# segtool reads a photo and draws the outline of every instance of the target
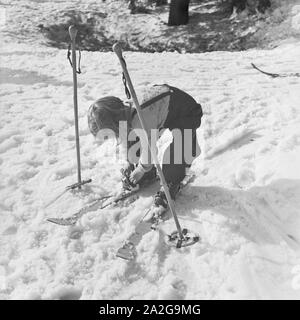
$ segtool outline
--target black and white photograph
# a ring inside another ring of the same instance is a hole
[[[0,0],[0,300],[86,300],[107,301],[174,301],[175,306],[159,310],[168,314],[192,314],[200,316],[200,305],[184,305],[187,301],[230,300],[300,300],[300,0]],[[99,304],[96,319],[103,315],[128,318],[143,310],[106,304]],[[144,304],[143,314],[165,314]]]

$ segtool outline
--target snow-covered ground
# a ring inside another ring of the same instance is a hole
[[[61,227],[45,221],[48,216],[68,216],[96,197],[115,190],[120,178],[119,167],[108,155],[104,156],[88,130],[86,114],[88,107],[95,99],[108,94],[124,97],[119,64],[113,53],[82,52],[82,74],[78,76],[80,132],[83,177],[94,180],[80,192],[68,193],[47,209],[43,207],[68,185],[76,181],[76,166],[72,93],[72,72],[63,50],[21,45],[7,45],[0,49],[1,68],[0,89],[1,112],[0,125],[0,209],[0,297],[4,299],[147,299],[255,299],[300,298],[300,97],[299,78],[293,77],[271,79],[251,68],[251,61],[263,68],[279,73],[300,72],[300,43],[285,45],[270,51],[253,50],[239,53],[220,52],[201,54],[162,53],[158,54],[126,53],[126,59],[135,85],[166,82],[184,89],[202,104],[204,112],[203,123],[198,133],[202,148],[202,155],[194,162],[193,169],[197,174],[196,180],[184,190],[177,203],[177,212],[182,225],[201,235],[201,242],[188,248],[177,249],[166,246],[160,233],[153,231],[144,236],[139,246],[137,261],[129,262],[116,258],[115,253],[151,201],[151,193],[127,207],[92,211],[84,216],[76,227]],[[162,226],[166,232],[176,229],[171,218]],[[162,142],[169,140],[167,134]]]
[[[16,42],[37,45],[47,45],[62,49],[67,48],[69,40],[67,29],[70,24],[76,24],[79,30],[77,40],[82,49],[97,51],[110,51],[112,44],[116,41],[120,41],[128,50],[148,52],[177,51],[182,52],[233,51],[238,51],[253,48],[273,48],[284,42],[294,42],[300,40],[300,0],[271,0],[271,8],[267,10],[266,14],[251,14],[246,10],[239,14],[233,13],[230,18],[229,1],[217,0],[199,0],[191,1],[189,6],[190,20],[188,25],[173,27],[167,27],[169,9],[167,5],[151,9],[149,14],[131,14],[126,0],[111,0],[107,1],[91,0],[2,0],[0,4],[0,36],[3,43]],[[256,0],[248,0],[249,5],[254,9]],[[140,4],[147,1],[139,0]]]

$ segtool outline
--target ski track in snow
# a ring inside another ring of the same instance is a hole
[[[0,212],[1,217],[0,240],[0,297],[4,299],[200,299],[244,299],[300,298],[300,291],[294,285],[300,260],[300,187],[299,78],[270,78],[252,69],[251,62],[277,73],[299,72],[300,44],[286,45],[270,51],[251,50],[247,52],[191,54],[164,53],[158,54],[124,53],[135,86],[166,82],[187,91],[202,104],[205,113],[198,133],[203,153],[192,166],[198,178],[184,190],[177,203],[177,211],[182,225],[200,234],[201,242],[191,247],[178,250],[165,245],[162,233],[153,231],[146,234],[138,245],[138,259],[129,262],[116,258],[115,253],[151,201],[151,197],[139,199],[127,207],[93,211],[85,215],[76,226],[68,228],[55,226],[45,221],[50,216],[67,216],[95,198],[115,190],[120,178],[119,167],[110,156],[102,154],[103,148],[98,147],[88,129],[86,115],[89,104],[103,95],[115,95],[125,98],[118,61],[113,53],[82,52],[82,74],[78,76],[79,120],[83,179],[92,178],[93,182],[80,191],[68,192],[47,209],[43,207],[68,185],[76,182],[76,166],[72,93],[72,71],[62,50],[31,47],[18,44],[0,49],[1,69],[0,95],[2,115],[0,119],[0,187],[1,191]],[[165,232],[174,231],[174,222],[170,219],[161,226]],[[159,144],[164,147],[168,141],[167,133]]]

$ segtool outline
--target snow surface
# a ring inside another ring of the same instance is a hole
[[[204,112],[203,123],[198,133],[203,153],[194,163],[192,168],[197,174],[196,180],[183,191],[176,204],[181,225],[201,234],[201,242],[188,248],[177,249],[166,246],[161,233],[153,231],[146,234],[138,247],[138,257],[133,263],[116,258],[115,253],[151,201],[150,194],[127,207],[92,211],[84,216],[77,226],[65,228],[46,222],[47,217],[68,216],[100,195],[115,191],[120,179],[119,164],[97,144],[88,129],[86,116],[89,105],[100,96],[111,94],[124,98],[119,63],[113,53],[83,52],[82,74],[78,76],[79,112],[80,134],[83,178],[92,178],[93,182],[83,188],[82,192],[69,192],[45,209],[45,205],[68,185],[76,182],[76,166],[72,90],[72,71],[66,59],[66,51],[18,44],[0,47],[1,68],[0,89],[1,112],[0,125],[0,215],[0,299],[257,299],[300,298],[300,108],[299,103],[300,93],[299,78],[294,77],[273,79],[254,70],[249,63],[254,62],[260,67],[276,73],[298,72],[300,68],[300,43],[285,45],[269,51],[254,50],[234,53],[222,52],[195,54],[161,53],[157,54],[125,53],[134,84],[141,85],[166,82],[187,91],[202,104]],[[176,229],[171,218],[161,226],[167,233]],[[165,147],[169,139],[168,133],[162,139],[161,146]]]

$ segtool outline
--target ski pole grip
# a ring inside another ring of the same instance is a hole
[[[119,43],[115,43],[117,44],[114,44],[112,48],[113,50],[120,60],[123,58],[122,55],[122,48],[120,44]]]
[[[72,41],[74,41],[76,37],[78,31],[77,30],[75,26],[73,25],[72,24],[69,28],[69,34]]]

